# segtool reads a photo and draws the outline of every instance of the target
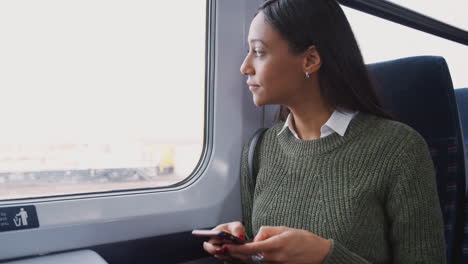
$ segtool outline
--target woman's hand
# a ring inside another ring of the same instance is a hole
[[[226,261],[232,262],[236,262],[236,260],[227,254],[226,249],[226,244],[230,242],[217,238],[213,238],[208,241],[203,243],[203,247],[205,251],[217,258]],[[229,233],[242,239],[245,239],[245,228],[241,222],[235,221],[237,222],[232,222],[216,226],[213,230],[222,231]]]
[[[232,257],[248,263],[252,263],[251,256],[259,254],[263,255],[263,261],[266,263],[286,263],[303,264],[301,263],[316,264],[323,263],[325,259],[328,255],[331,248],[331,241],[318,236],[308,231],[284,227],[266,227],[261,227],[253,242],[242,245],[225,245],[228,254]]]

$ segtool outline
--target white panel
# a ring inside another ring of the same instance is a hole
[[[81,251],[70,252],[39,257],[21,260],[3,263],[6,264],[65,264],[63,263],[70,264],[107,264],[107,262],[103,259],[96,253],[90,250],[79,250]]]
[[[430,0],[413,0],[409,1],[405,0],[390,0],[390,2],[393,2],[399,5],[413,10],[419,13],[423,14],[452,25],[461,29],[468,30],[468,22],[466,19],[466,13],[468,9],[468,2],[465,0],[452,0],[448,1]]]
[[[186,231],[197,228],[209,227],[228,221],[239,220],[241,216],[239,181],[239,168],[242,145],[262,123],[262,110],[253,105],[251,95],[245,84],[245,79],[238,71],[244,57],[238,54],[245,54],[247,29],[260,0],[218,0],[216,4],[216,22],[215,41],[214,80],[213,84],[214,98],[209,119],[208,134],[215,135],[208,142],[208,154],[202,167],[190,181],[179,187],[160,191],[135,192],[126,194],[99,196],[69,197],[65,199],[38,200],[32,203],[36,205],[40,223],[40,229],[0,233],[0,259],[6,259],[85,247],[102,244]],[[27,201],[0,205],[32,204]]]
[[[454,42],[420,31],[371,15],[346,7],[342,7],[349,21],[359,45],[364,61],[366,64],[414,56],[442,56],[447,62],[453,82],[454,88],[462,88],[468,86],[468,76],[465,71],[468,67],[468,46]],[[385,35],[380,33],[385,31]]]

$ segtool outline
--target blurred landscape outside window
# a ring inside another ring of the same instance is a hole
[[[160,1],[138,0],[101,0],[65,1],[53,0],[35,1],[31,0],[19,1],[8,0],[0,2],[0,121],[2,125],[0,132],[0,200],[111,191],[168,186],[181,181],[190,175],[197,165],[202,153],[204,136],[206,12],[206,0]]]

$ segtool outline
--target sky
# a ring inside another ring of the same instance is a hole
[[[104,143],[145,138],[166,141],[188,140],[201,142],[203,138],[204,114],[205,43],[206,2],[202,0],[163,1],[139,0],[79,0],[72,1],[50,0],[24,0],[20,1],[0,1],[0,118],[2,125],[0,132],[0,143]]]

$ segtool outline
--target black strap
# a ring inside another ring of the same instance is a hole
[[[248,165],[249,173],[252,178],[254,183],[255,183],[256,179],[256,174],[254,174],[253,163],[254,156],[255,152],[256,146],[259,140],[267,129],[268,128],[261,128],[257,130],[252,137],[249,148],[248,153]]]

